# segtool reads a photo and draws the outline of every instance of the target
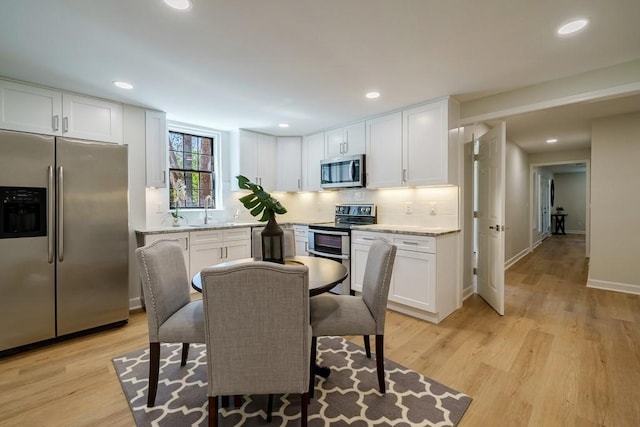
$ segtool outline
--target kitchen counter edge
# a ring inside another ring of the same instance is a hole
[[[450,228],[452,229],[444,228],[433,228],[417,226],[395,225],[376,224],[374,225],[361,225],[352,227],[352,231],[362,231],[409,235],[422,236],[436,237],[460,232],[460,229]]]

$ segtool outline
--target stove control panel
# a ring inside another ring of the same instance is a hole
[[[351,204],[349,205],[336,205],[335,210],[335,216],[363,216],[376,217],[376,206],[373,204]]]

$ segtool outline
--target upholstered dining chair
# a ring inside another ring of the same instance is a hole
[[[313,332],[311,357],[315,362],[317,337],[324,336],[364,335],[366,357],[371,358],[369,335],[376,335],[376,361],[378,382],[380,392],[384,394],[386,390],[384,378],[384,329],[386,308],[391,276],[397,248],[383,239],[376,239],[370,247],[364,273],[362,294],[357,296],[346,295],[322,294],[310,299],[310,315]],[[310,379],[310,398],[314,395],[315,379],[313,374]]]
[[[256,261],[227,266],[215,266],[203,269],[201,273],[205,316],[208,380],[209,412],[209,426],[218,426],[218,397],[245,395],[268,395],[267,421],[271,420],[273,394],[301,393],[301,419],[303,427],[307,425],[308,388],[310,372],[311,332],[309,317],[308,268],[303,265],[284,265],[270,262]]]
[[[160,240],[136,249],[136,257],[145,300],[148,324],[150,355],[148,397],[147,402],[148,407],[155,406],[155,401],[159,374],[160,354],[160,342],[182,343],[181,366],[185,366],[188,357],[189,343],[205,343],[203,306],[201,300],[191,301],[190,297],[189,286],[190,281],[183,257],[181,245],[175,240]]]
[[[284,258],[295,256],[295,233],[293,229],[287,228],[283,228],[283,233]],[[262,251],[261,228],[254,228],[252,232],[252,256],[255,258],[262,258]]]

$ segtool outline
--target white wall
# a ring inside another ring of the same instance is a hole
[[[529,155],[511,141],[507,141],[506,146],[505,196],[505,265],[509,266],[529,252],[529,213],[530,209],[529,200]]]
[[[586,230],[586,172],[573,172],[571,173],[554,173],[555,196],[554,209],[559,206],[563,207],[566,214],[565,221],[565,231],[568,233],[584,234]]]
[[[592,125],[591,200],[591,256],[589,272],[588,286],[622,291],[640,294],[640,246],[639,242],[640,230],[640,193],[637,188],[640,181],[640,113],[635,113],[611,117],[594,121]]]

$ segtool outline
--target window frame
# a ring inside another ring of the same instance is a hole
[[[215,208],[208,208],[216,211],[224,209],[222,195],[222,177],[220,157],[221,157],[222,133],[218,131],[204,127],[177,122],[168,121],[167,126],[167,161],[169,181],[167,184],[167,199],[170,210],[176,209],[171,207],[171,186],[170,182],[172,170],[181,170],[171,168],[170,154],[171,148],[169,140],[169,132],[174,132],[188,134],[200,137],[212,138],[211,164],[212,170],[212,178],[214,186],[212,195],[214,199]],[[180,206],[179,209],[188,212],[204,211],[205,206],[191,207]]]

